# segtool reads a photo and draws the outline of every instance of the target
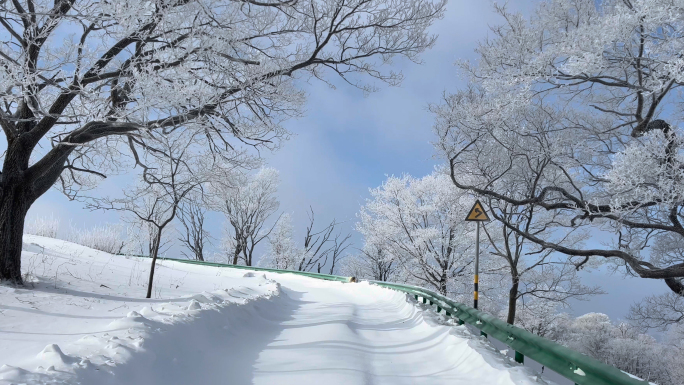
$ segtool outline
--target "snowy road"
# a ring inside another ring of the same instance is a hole
[[[390,384],[394,385],[407,384],[520,384],[535,383],[533,377],[522,367],[508,363],[462,327],[440,325],[433,313],[423,311],[408,301],[406,295],[366,284],[346,284],[318,281],[297,277],[266,275],[282,283],[282,294],[275,300],[278,304],[277,311],[262,308],[259,313],[269,334],[275,335],[273,341],[267,344],[257,357],[253,370],[253,384]]]

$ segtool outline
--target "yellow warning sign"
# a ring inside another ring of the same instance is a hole
[[[489,221],[490,219],[487,214],[483,206],[479,200],[476,200],[475,204],[474,204],[466,218],[465,221]]]

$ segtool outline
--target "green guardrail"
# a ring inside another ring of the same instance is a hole
[[[261,271],[275,273],[289,273],[314,278],[331,281],[348,282],[356,282],[355,277],[346,277],[303,271],[287,270],[266,268],[250,266],[227,264],[213,262],[193,260],[186,259],[166,258],[158,257],[157,261],[170,261],[182,263],[208,266],[232,268],[255,271]],[[149,256],[122,254],[118,254],[122,256],[147,258],[151,258]]]
[[[417,301],[420,296],[423,303],[429,303],[437,306],[437,312],[445,311],[447,315],[456,317],[460,324],[466,323],[479,329],[484,336],[489,335],[515,350],[515,360],[522,364],[525,355],[579,385],[646,385],[648,382],[629,375],[618,369],[556,343],[509,324],[493,316],[452,300],[439,294],[423,288],[413,286],[377,281],[368,281],[373,284],[413,295]]]

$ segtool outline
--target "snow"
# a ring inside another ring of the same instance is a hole
[[[404,294],[364,283],[329,282],[294,275],[253,272],[161,261],[155,275],[154,299],[144,299],[149,260],[111,255],[59,240],[26,235],[22,263],[31,283],[27,288],[0,287],[0,365],[0,384],[127,384],[164,385],[204,383],[261,384],[431,384],[524,384],[541,383],[531,371],[505,357],[482,338],[471,333]]]
[[[507,359],[484,340],[471,334],[465,327],[456,325],[404,294],[364,283],[345,284],[336,282],[314,281],[303,277],[266,275],[281,282],[282,294],[275,301],[283,303],[281,315],[286,321],[277,324],[270,323],[269,333],[277,332],[277,338],[263,349],[254,365],[254,384],[385,384],[389,385],[414,384],[535,384],[532,373],[525,368]]]
[[[154,353],[158,355],[166,349],[177,350],[172,346],[159,346],[151,350],[145,345],[163,339],[171,342],[179,337],[178,333],[190,333],[197,322],[219,322],[221,327],[229,324],[222,317],[232,312],[236,304],[247,309],[254,302],[278,294],[278,285],[258,274],[245,275],[244,271],[212,268],[159,260],[155,275],[155,288],[152,299],[145,299],[150,260],[143,258],[130,258],[108,254],[65,241],[29,235],[24,235],[23,272],[29,275],[27,289],[0,286],[0,383],[29,380],[33,383],[49,382],[48,378],[59,377],[63,383],[74,383],[77,377],[81,382],[89,370],[118,373],[116,366]],[[29,375],[16,367],[34,372]]]

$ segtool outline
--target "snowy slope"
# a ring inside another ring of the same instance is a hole
[[[248,318],[249,306],[279,293],[278,285],[260,275],[234,270],[212,268],[159,260],[155,276],[153,299],[145,299],[150,259],[115,256],[61,240],[25,235],[22,268],[29,276],[26,290],[0,286],[0,384],[25,382],[34,383],[76,383],[77,379],[85,383],[98,384],[100,380],[88,381],[96,373],[120,373],[119,367],[126,367],[125,373],[134,373],[135,368],[121,363],[135,360],[137,365],[151,359],[171,365],[176,357],[172,355],[180,339],[193,336],[202,325],[214,322],[213,326],[227,327],[226,314]]]
[[[393,384],[525,384],[540,383],[530,371],[498,353],[486,342],[428,310],[403,294],[363,283],[355,284],[323,281],[286,274],[245,273],[237,270],[164,262],[157,272],[156,299],[143,300],[148,260],[114,256],[62,241],[25,235],[24,267],[37,277],[32,289],[16,289],[0,286],[0,364],[7,363],[0,370],[0,384],[20,383],[43,384],[143,384],[147,385],[216,384],[345,384]]]

